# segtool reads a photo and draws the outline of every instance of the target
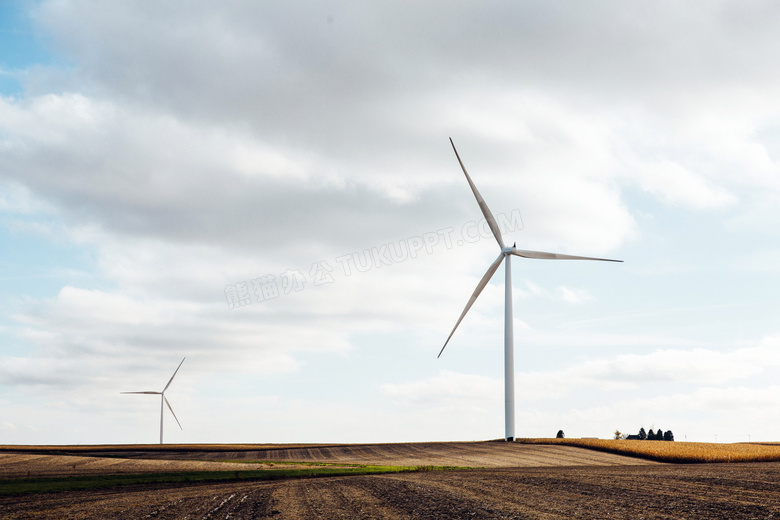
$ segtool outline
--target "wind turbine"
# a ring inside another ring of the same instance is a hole
[[[540,259],[589,260],[619,262],[623,260],[614,260],[517,249],[515,245],[511,247],[506,247],[502,239],[500,231],[493,215],[468,174],[450,137],[451,144],[460,165],[481,210],[491,230],[501,249],[499,256],[490,266],[478,284],[437,357],[440,357],[457,328],[482,291],[501,264],[505,260],[505,327],[504,350],[505,385],[505,439],[512,442],[515,437],[514,370],[513,323],[511,265],[510,259],[512,255],[525,258]]]
[[[176,374],[186,358],[184,357],[170,379],[161,392],[151,391],[127,392],[119,392],[123,394],[144,394],[161,395],[160,428],[160,444],[163,444],[163,413],[164,409],[163,404],[165,404],[173,415],[181,430],[183,429],[167,399],[164,394],[165,392],[171,384]]]

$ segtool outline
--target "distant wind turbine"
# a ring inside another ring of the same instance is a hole
[[[512,442],[515,438],[514,371],[513,326],[511,265],[510,260],[512,255],[526,258],[543,259],[588,260],[622,262],[622,260],[615,260],[524,250],[519,250],[514,246],[506,247],[495,219],[467,172],[450,137],[451,144],[459,163],[482,212],[491,230],[501,249],[499,256],[490,266],[485,274],[478,284],[441,350],[438,357],[442,354],[454,332],[500,265],[502,261],[506,260],[505,269],[505,336],[504,341],[505,371],[505,439]]]
[[[144,394],[161,395],[160,428],[160,444],[163,444],[163,416],[164,408],[163,404],[167,405],[168,408],[174,417],[181,430],[183,429],[165,395],[165,392],[171,384],[176,374],[186,358],[184,357],[170,379],[161,392],[151,391],[127,392],[120,392],[123,394]]]

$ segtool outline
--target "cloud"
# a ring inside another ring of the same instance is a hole
[[[472,407],[481,402],[494,400],[496,395],[500,394],[502,383],[492,378],[475,375],[461,374],[451,371],[443,370],[436,376],[427,380],[400,384],[387,384],[381,385],[381,392],[386,396],[403,405],[423,405],[440,406],[457,401],[459,406],[470,402]]]
[[[73,94],[60,96],[49,95],[22,103],[0,102],[6,133],[3,158],[3,176],[35,193],[37,197],[55,206],[72,225],[95,224],[110,232],[134,236],[155,236],[168,241],[213,243],[218,239],[226,245],[255,251],[258,242],[273,241],[277,247],[284,247],[293,231],[301,237],[330,236],[369,204],[376,210],[397,211],[396,205],[366,182],[335,183],[314,177],[323,172],[311,170],[313,164],[296,159],[279,149],[272,150],[245,134],[180,122],[165,114],[145,113]],[[364,235],[383,227],[379,220],[372,220]],[[251,230],[257,241],[245,241]]]
[[[288,318],[280,317],[261,306],[241,313],[232,313],[223,305],[209,305],[183,300],[144,298],[135,298],[120,294],[65,286],[56,297],[41,302],[29,301],[26,310],[14,318],[25,327],[18,331],[17,336],[35,348],[35,358],[17,358],[0,369],[0,378],[5,384],[22,385],[58,385],[77,387],[94,383],[109,374],[131,367],[151,367],[178,355],[195,357],[209,364],[213,370],[272,374],[293,372],[299,368],[299,362],[294,359],[293,353],[304,351],[343,351],[348,345],[343,335],[336,330],[312,327],[291,330]],[[66,365],[68,370],[56,369]]]
[[[564,301],[574,304],[578,304],[586,302],[592,299],[592,297],[587,291],[574,288],[570,288],[562,286],[557,288],[557,292]]]
[[[709,182],[704,178],[691,172],[680,165],[670,162],[664,162],[658,164],[648,165],[639,177],[639,181],[642,188],[658,196],[667,203],[701,210],[727,207],[737,203],[737,198],[726,190]]]
[[[722,385],[728,382],[744,380],[766,372],[769,367],[780,366],[780,354],[777,348],[780,339],[773,336],[764,339],[756,345],[721,352],[701,348],[656,350],[645,354],[621,354],[601,359],[587,360],[572,364],[565,368],[531,372],[521,370],[516,373],[516,397],[525,402],[564,398],[573,394],[592,391],[625,392],[660,383],[694,385],[694,392],[698,397],[706,385]],[[382,393],[406,405],[425,403],[468,403],[474,400],[490,401],[503,393],[501,381],[496,378],[445,371],[441,371],[438,375],[421,381],[382,385]],[[706,395],[715,395],[722,387],[713,387]]]
[[[646,354],[619,354],[610,358],[584,361],[560,370],[519,373],[517,377],[520,394],[531,398],[560,397],[589,387],[604,390],[630,390],[657,383],[682,383],[688,385],[717,385],[732,381],[738,381],[764,373],[768,368],[780,365],[780,356],[777,352],[778,337],[767,337],[755,346],[737,348],[723,352],[703,348],[655,350]]]
[[[538,297],[563,301],[570,304],[580,304],[592,300],[593,296],[588,291],[584,289],[562,286],[557,287],[553,290],[549,290],[544,288],[530,280],[524,280],[525,290],[521,292],[521,296],[525,298],[532,297]]]

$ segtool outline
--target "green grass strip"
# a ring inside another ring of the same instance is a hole
[[[120,486],[151,484],[200,483],[228,481],[263,481],[296,478],[309,478],[428,471],[464,468],[425,466],[363,466],[343,468],[324,467],[297,469],[181,472],[122,475],[99,475],[31,478],[0,480],[0,495],[12,495],[46,493],[109,488]]]

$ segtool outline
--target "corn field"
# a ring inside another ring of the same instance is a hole
[[[559,444],[579,447],[629,456],[637,457],[661,462],[680,463],[754,462],[780,461],[780,444],[762,443],[745,443],[725,444],[669,441],[582,439],[518,439],[517,442],[531,444]]]

